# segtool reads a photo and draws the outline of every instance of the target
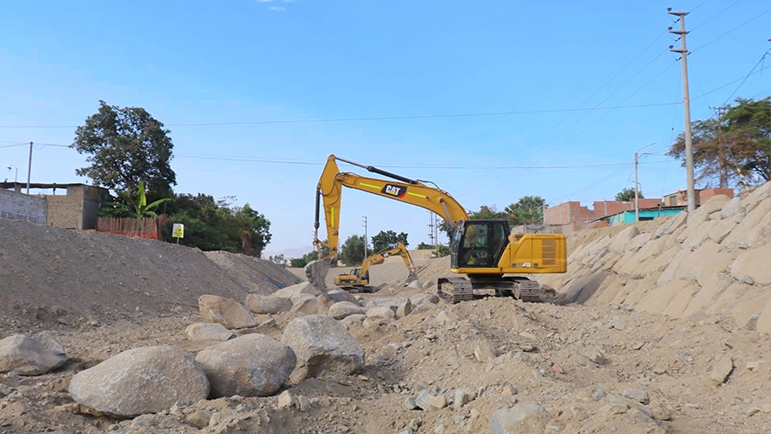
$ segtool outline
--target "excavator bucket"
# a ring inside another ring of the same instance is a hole
[[[418,280],[418,276],[416,272],[412,271],[410,273],[404,282],[405,286],[406,285],[414,281]]]
[[[331,258],[327,257],[308,263],[305,268],[305,273],[308,280],[314,287],[323,293],[326,293],[326,282],[325,284],[326,277],[331,265]]]

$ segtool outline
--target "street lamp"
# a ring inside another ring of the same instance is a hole
[[[18,173],[18,169],[17,167],[13,165],[10,165],[7,167],[9,171],[13,168],[15,168],[15,174],[14,183],[17,183]]]

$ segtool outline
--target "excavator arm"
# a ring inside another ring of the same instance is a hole
[[[338,255],[340,211],[343,187],[363,191],[424,208],[437,214],[453,227],[460,221],[469,219],[466,210],[448,193],[435,186],[428,185],[423,181],[410,179],[370,166],[366,166],[330,155],[317,185],[314,244],[320,253],[322,246],[329,249],[330,257],[334,260]],[[340,172],[337,164],[337,160],[363,168],[367,170],[393,179],[393,181],[367,177],[348,172]],[[320,241],[318,235],[320,224],[320,211],[323,206],[328,242]]]
[[[414,271],[415,267],[411,260],[409,253],[406,247],[403,243],[399,242],[395,248],[372,255],[363,262],[360,273],[360,276],[365,276],[370,266],[381,261],[386,257],[397,253],[401,256],[410,272]]]

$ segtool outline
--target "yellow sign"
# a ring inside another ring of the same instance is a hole
[[[173,227],[172,236],[178,238],[184,238],[184,225],[182,224],[173,224]]]

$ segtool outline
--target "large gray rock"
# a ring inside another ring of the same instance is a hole
[[[308,282],[303,282],[298,284],[287,287],[274,292],[271,296],[276,297],[291,299],[292,297],[302,293],[305,294],[319,295],[321,293],[313,287],[313,285]]]
[[[511,425],[523,420],[529,415],[535,412],[547,413],[546,409],[537,404],[517,404],[512,407],[499,409],[493,415],[491,419],[491,434],[511,434],[521,432],[515,427],[511,427]]]
[[[401,304],[402,304],[409,299],[406,297],[390,297],[386,298],[375,298],[369,299],[365,305],[365,308],[369,310],[370,309],[378,307],[387,307],[395,312]]]
[[[246,396],[268,396],[274,394],[287,380],[296,366],[296,357],[291,348],[274,339],[258,334],[249,334],[205,349],[197,355],[196,360],[201,366],[209,379],[211,386],[211,396],[216,397],[226,397],[235,395]]]
[[[721,243],[722,246],[729,248],[736,248],[749,249],[759,247],[768,243],[771,238],[771,199],[767,199],[758,203],[752,211],[750,211]]]
[[[699,225],[708,220],[711,213],[722,210],[723,206],[731,199],[725,195],[715,195],[710,198],[704,203],[699,206],[695,211],[689,214],[687,221],[688,225]]]
[[[339,289],[334,289],[327,292],[326,296],[335,302],[347,301],[358,305],[359,303],[354,295],[345,290]]]
[[[733,217],[738,214],[743,213],[743,209],[741,205],[741,196],[736,196],[727,202],[723,207],[720,214],[721,218],[726,219]]]
[[[320,304],[317,297],[311,294],[301,293],[291,298],[293,305],[290,312],[306,314],[308,315],[320,313],[321,308],[323,311],[323,305]]]
[[[236,335],[227,329],[223,325],[216,323],[195,323],[188,326],[185,331],[188,339],[192,340],[213,341],[227,341]]]
[[[374,318],[391,319],[395,317],[395,311],[389,307],[385,306],[379,307],[374,307],[366,311],[366,316],[369,318]]]
[[[74,376],[70,382],[69,393],[77,403],[101,412],[121,417],[133,417],[141,414],[154,413],[169,409],[176,403],[181,402],[191,404],[206,398],[209,393],[209,381],[201,368],[196,364],[191,355],[169,346],[153,346],[132,349],[121,353],[89,369],[82,371]]]
[[[747,251],[738,256],[731,266],[730,271],[732,277],[743,283],[758,285],[767,285],[771,284],[771,243],[762,247]]]
[[[260,314],[277,314],[275,313],[290,311],[293,305],[291,301],[285,298],[280,297],[264,296],[253,294],[248,294],[246,297],[246,306],[251,313]]]
[[[0,340],[0,373],[13,371],[21,375],[41,375],[61,366],[67,361],[63,347],[55,339],[45,336],[33,336],[18,334]]]
[[[620,232],[613,238],[609,248],[612,252],[620,254],[625,251],[628,243],[634,238],[640,234],[640,232],[637,226],[630,226]]]
[[[339,320],[354,314],[363,314],[366,312],[364,308],[357,304],[352,303],[347,301],[343,301],[333,304],[329,309],[328,314],[334,318]]]
[[[245,307],[236,301],[229,298],[212,295],[202,295],[198,301],[200,313],[204,320],[209,323],[219,323],[229,329],[236,329],[256,326],[257,324],[253,317]]]
[[[654,232],[653,236],[654,240],[662,237],[673,233],[683,225],[686,223],[688,215],[689,214],[685,211],[679,213],[665,222],[661,224],[658,229]]]
[[[332,377],[352,374],[364,368],[365,358],[364,349],[350,334],[345,327],[328,315],[311,315],[292,320],[286,327],[283,333],[282,342],[292,348],[297,357],[297,366],[292,376],[294,383],[310,377]]]

